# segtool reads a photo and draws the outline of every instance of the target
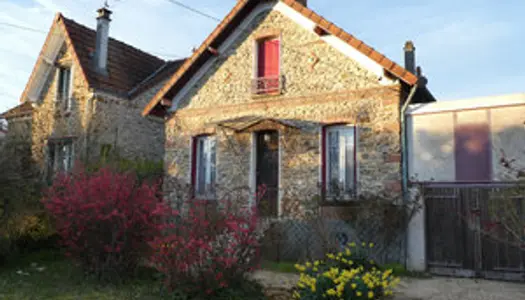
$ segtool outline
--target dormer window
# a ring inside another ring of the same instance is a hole
[[[69,111],[71,107],[71,99],[72,93],[71,89],[72,81],[72,74],[71,67],[59,67],[58,70],[57,81],[56,102],[62,103],[64,110]]]
[[[280,93],[282,87],[282,83],[280,71],[280,39],[276,38],[265,38],[257,41],[256,50],[256,55],[255,78],[252,85],[252,92],[255,94],[271,94]]]

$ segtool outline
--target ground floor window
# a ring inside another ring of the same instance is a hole
[[[74,156],[74,152],[73,141],[70,139],[64,139],[66,140],[48,141],[48,171],[49,179],[53,179],[56,174],[64,172],[67,173],[71,171],[73,167]]]
[[[326,191],[326,195],[333,198],[340,197],[344,199],[355,195],[356,189],[356,127],[348,125],[340,125],[336,126],[331,126],[324,128],[323,138],[324,138],[323,153],[324,157],[323,170],[324,183]]]
[[[194,145],[193,174],[192,179],[196,198],[197,197],[207,199],[211,199],[215,198],[216,170],[216,138],[213,136],[199,136],[194,139]]]

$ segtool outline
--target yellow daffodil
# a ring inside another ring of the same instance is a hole
[[[371,248],[375,247],[374,246],[374,243],[370,243],[369,246]]]
[[[358,291],[357,290],[356,294],[358,297],[362,296],[362,292]]]
[[[356,289],[357,288],[357,284],[353,283],[351,285],[352,289]]]
[[[368,292],[368,297],[369,299],[373,299],[374,295],[375,294],[371,291]]]
[[[335,296],[337,293],[334,289],[330,289],[326,291],[327,295],[331,296]]]

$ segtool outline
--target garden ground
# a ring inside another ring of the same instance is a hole
[[[398,288],[398,293],[394,300],[517,300],[525,299],[525,284],[482,280],[437,277],[421,279],[419,278],[408,278],[404,277],[401,282]],[[260,271],[255,274],[255,278],[266,286],[273,288],[275,295],[293,286],[299,276],[295,274],[285,273],[278,273],[267,271]]]
[[[125,285],[116,286],[112,285],[102,286],[94,280],[87,279],[73,266],[58,253],[50,252],[41,252],[4,266],[0,270],[0,299],[49,299],[53,300],[84,299],[116,300],[151,299],[162,299],[159,281],[155,281],[151,272],[145,272],[137,279]],[[434,277],[429,279],[407,278],[403,279],[398,289],[399,293],[395,300],[511,300],[525,299],[525,284],[479,280]],[[290,289],[298,279],[298,275],[293,273],[286,273],[264,270],[254,274],[254,278],[267,287],[274,299],[285,299],[286,290]]]

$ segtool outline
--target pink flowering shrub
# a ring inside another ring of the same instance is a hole
[[[259,254],[257,226],[258,220],[256,210],[252,207],[238,207],[231,201],[205,201],[193,200],[185,203],[186,211],[182,213],[178,213],[171,223],[165,225],[166,234],[155,238],[150,244],[153,249],[153,254],[151,258],[151,265],[164,275],[166,287],[170,290],[180,290],[190,296],[195,296],[201,293],[209,295],[216,294],[242,279],[257,266]]]
[[[44,205],[49,213],[54,218],[56,229],[66,250],[66,254],[76,261],[88,272],[103,280],[112,279],[119,279],[132,273],[143,258],[149,254],[149,249],[148,243],[158,236],[164,220],[171,212],[170,208],[158,200],[158,185],[139,184],[133,174],[120,174],[108,169],[102,169],[93,174],[82,171],[69,175],[60,175],[55,179],[53,184],[45,194],[43,201]]]

